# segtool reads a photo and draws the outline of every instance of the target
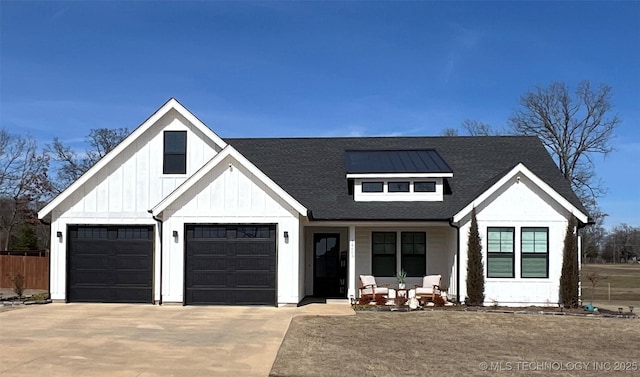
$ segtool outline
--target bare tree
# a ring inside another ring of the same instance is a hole
[[[617,263],[630,260],[640,255],[640,227],[633,227],[623,223],[615,226],[612,228],[607,237],[603,258],[607,260],[611,260],[615,263]]]
[[[25,137],[11,134],[4,129],[0,129],[0,204],[0,230],[2,241],[0,249],[6,250],[15,227],[24,222],[36,222],[35,211],[35,206],[37,202],[47,196],[50,192],[49,180],[47,176],[49,161],[48,155],[40,151],[35,140],[31,137]]]
[[[112,150],[127,136],[129,132],[127,128],[118,128],[114,129],[100,128],[98,129],[91,129],[85,140],[88,146],[84,153],[79,153],[61,141],[56,137],[51,145],[48,146],[48,150],[52,155],[54,160],[59,163],[54,190],[58,193],[62,191],[81,176],[103,157]]]
[[[495,130],[491,125],[475,120],[466,119],[462,123],[462,127],[467,131],[470,136],[497,136],[504,133],[499,130]]]
[[[601,255],[604,249],[607,235],[607,232],[603,225],[603,219],[605,218],[599,217],[596,213],[595,217],[596,219],[595,224],[581,229],[580,231],[582,243],[582,263],[591,263],[596,261],[601,258]],[[594,214],[590,214],[593,218]]]
[[[455,128],[446,128],[441,131],[441,136],[459,136],[458,130]]]
[[[579,83],[573,97],[564,83],[556,82],[547,87],[537,87],[522,96],[520,100],[521,108],[515,111],[510,120],[510,125],[516,134],[537,136],[551,153],[564,177],[570,181],[575,192],[588,206],[595,203],[596,199],[605,193],[605,189],[596,178],[592,159],[593,154],[607,154],[613,150],[610,144],[610,139],[615,128],[622,120],[615,114],[610,114],[612,109],[611,98],[611,87],[603,84],[593,91],[588,80]]]

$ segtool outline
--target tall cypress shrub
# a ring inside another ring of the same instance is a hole
[[[467,277],[466,281],[467,295],[465,303],[472,306],[481,305],[484,303],[484,268],[482,260],[482,248],[476,217],[476,211],[473,207],[471,215],[471,225],[468,236],[467,261]]]
[[[578,269],[578,256],[576,235],[574,233],[576,226],[576,220],[572,215],[568,223],[564,242],[563,257],[563,261],[561,273],[559,297],[560,301],[564,307],[576,307],[578,303],[579,272]]]

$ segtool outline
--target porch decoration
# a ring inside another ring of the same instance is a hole
[[[407,275],[405,270],[403,268],[401,271],[397,273],[396,277],[397,277],[398,284],[398,288],[401,289],[405,289],[406,287],[406,277]]]

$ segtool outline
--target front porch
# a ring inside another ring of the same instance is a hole
[[[411,288],[422,283],[422,278],[426,275],[442,274],[442,286],[447,292],[450,301],[458,301],[457,267],[457,229],[452,227],[446,222],[387,222],[349,223],[328,222],[324,223],[308,223],[301,226],[301,248],[300,265],[301,297],[313,297],[323,299],[338,299],[349,300],[359,298],[359,275],[374,275],[378,284],[398,288],[396,274],[403,269],[407,272],[406,286]]]

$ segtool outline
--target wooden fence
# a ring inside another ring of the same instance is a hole
[[[24,289],[36,289],[49,290],[49,253],[46,251],[2,251],[0,254],[0,288],[14,288],[12,279],[20,273],[24,276]]]

